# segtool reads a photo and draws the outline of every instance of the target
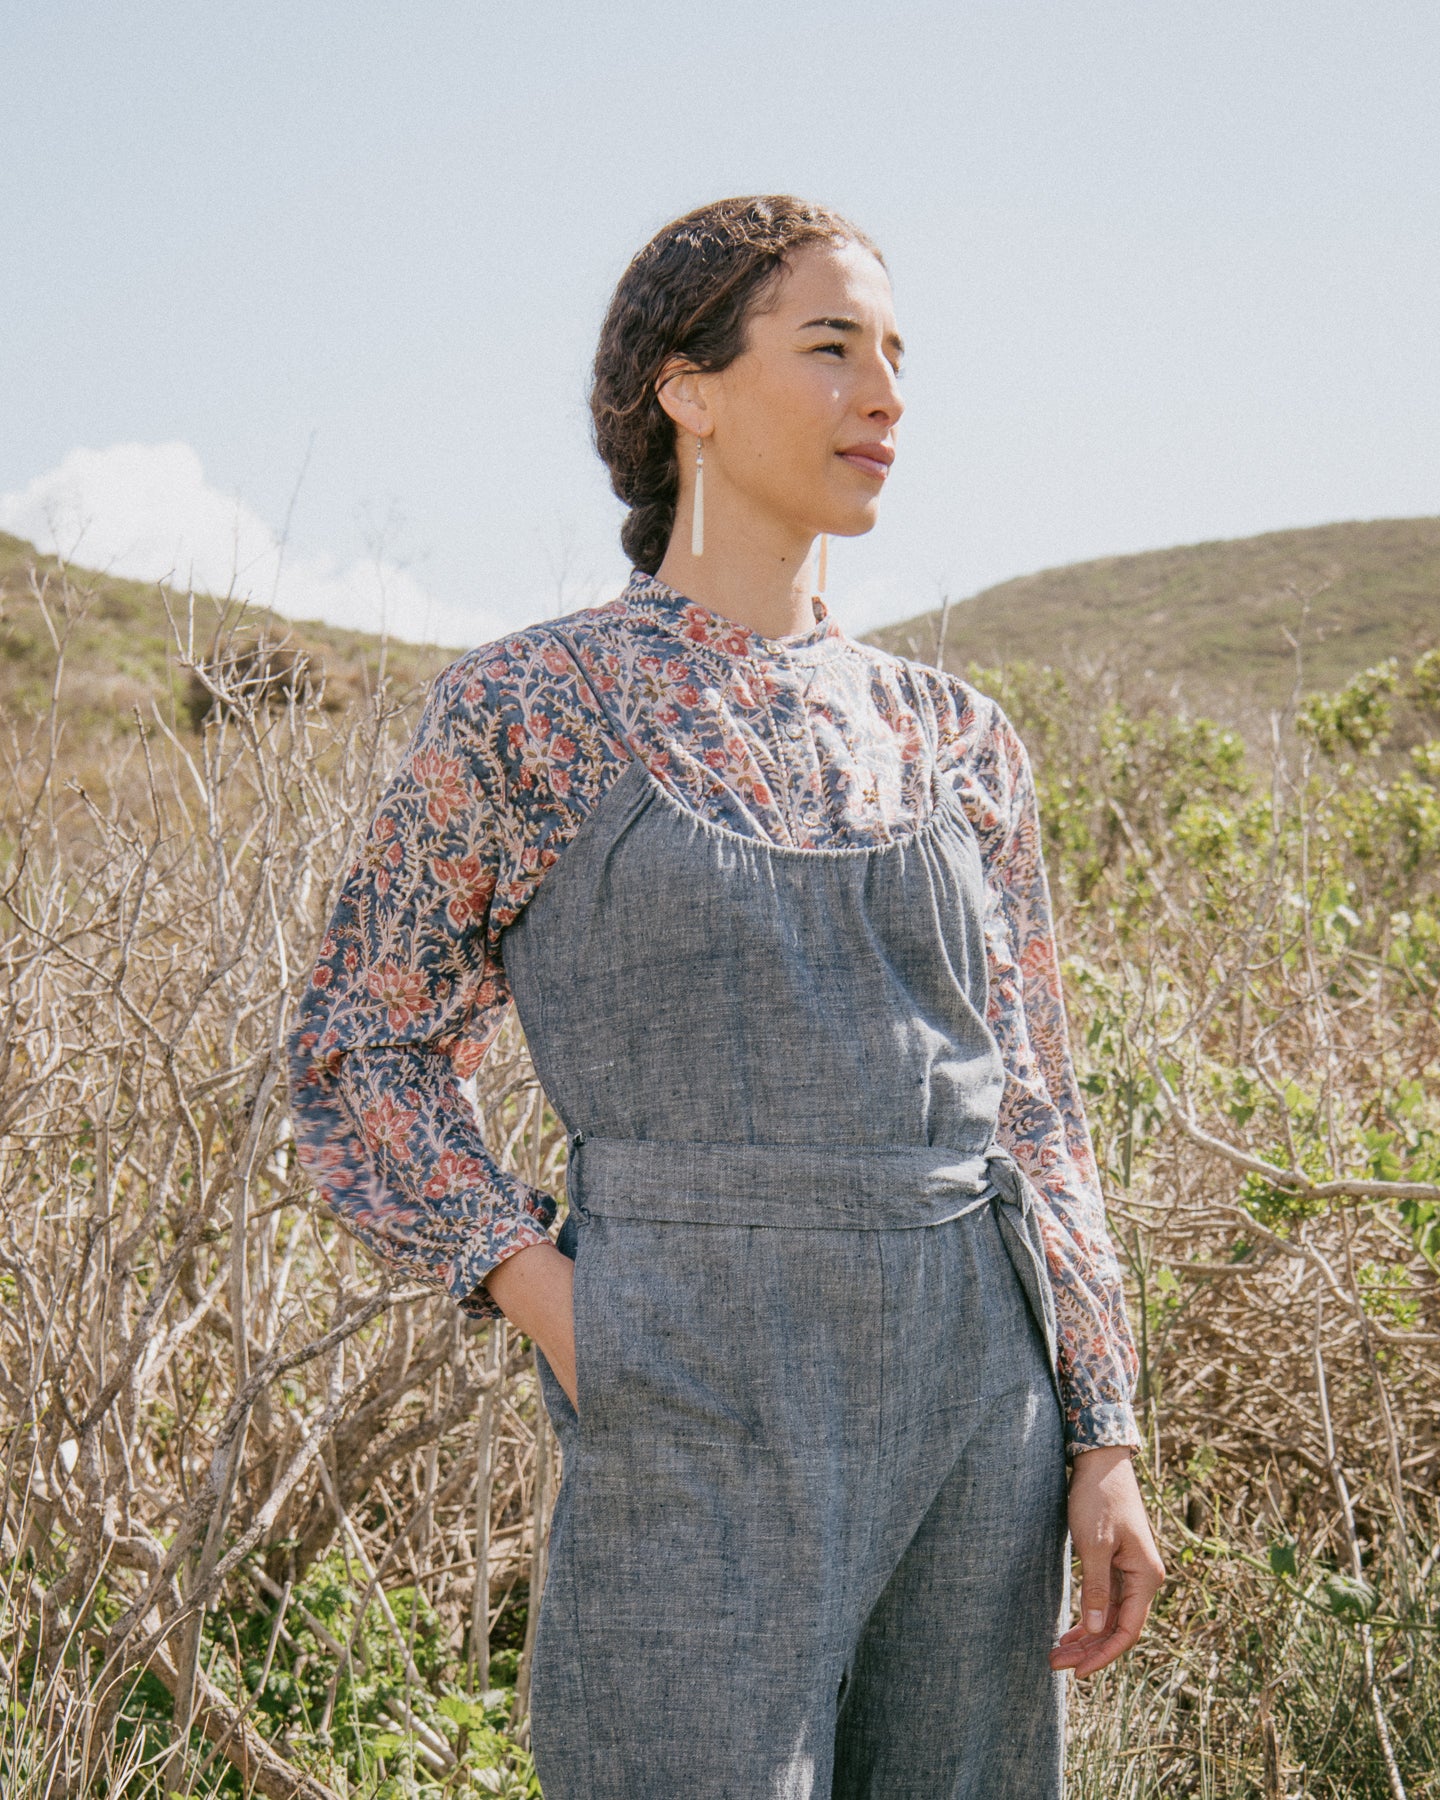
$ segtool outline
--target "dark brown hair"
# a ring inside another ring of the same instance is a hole
[[[678,494],[675,427],[657,397],[656,384],[668,360],[678,355],[703,372],[723,370],[744,350],[747,321],[765,302],[792,252],[807,244],[854,242],[884,261],[872,240],[833,210],[786,195],[735,197],[714,202],[669,223],[634,257],[617,286],[603,324],[595,358],[590,399],[596,448],[609,469],[613,491],[631,509],[621,532],[622,546],[634,565],[653,575],[663,560],[673,528]]]

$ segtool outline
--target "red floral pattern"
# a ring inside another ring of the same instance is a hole
[[[793,638],[769,640],[637,572],[619,598],[565,619],[586,671],[583,681],[544,623],[478,648],[443,670],[340,895],[289,1043],[292,1106],[301,1161],[334,1211],[377,1255],[448,1292],[472,1316],[495,1312],[481,1279],[504,1257],[547,1238],[556,1202],[497,1164],[458,1085],[478,1067],[509,1005],[501,938],[628,758],[590,689],[599,689],[648,768],[694,811],[741,833],[800,848],[879,845],[908,833],[929,809],[931,773],[916,684],[940,721],[941,772],[958,790],[980,843],[987,881],[988,1018],[1007,1070],[996,1133],[1037,1188],[1058,1319],[1067,1437],[1074,1448],[1139,1442],[1130,1402],[1137,1365],[1090,1136],[1073,1067],[1029,757],[999,705],[961,679],[857,643],[816,600],[814,629]]]

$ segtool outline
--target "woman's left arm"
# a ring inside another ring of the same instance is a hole
[[[1056,1303],[1059,1365],[1066,1443],[1072,1462],[1068,1522],[1082,1568],[1081,1619],[1052,1652],[1052,1665],[1088,1676],[1133,1646],[1164,1575],[1133,1470],[1132,1449],[1140,1443],[1132,1401],[1138,1362],[1128,1322],[1118,1263],[1107,1226],[1096,1159],[1072,1059],[1033,773],[1023,744],[998,709],[997,777],[1006,805],[989,866],[991,905],[986,927],[991,981],[988,1019],[1006,1066],[997,1133],[1042,1199],[1040,1222]]]
[[[1039,1219],[1056,1303],[1059,1363],[1067,1450],[1135,1446],[1140,1442],[1132,1401],[1138,1360],[1128,1322],[1120,1272],[1105,1216],[1097,1164],[1069,1047],[1068,1028],[1034,783],[1028,753],[1002,713],[995,731],[997,826],[988,851],[986,939],[990,981],[988,1022],[1002,1054],[1005,1076],[996,1136],[1009,1149],[1043,1201]]]

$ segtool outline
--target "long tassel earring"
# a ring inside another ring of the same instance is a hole
[[[692,515],[691,554],[698,559],[703,555],[704,543],[703,439],[697,436],[694,491]]]

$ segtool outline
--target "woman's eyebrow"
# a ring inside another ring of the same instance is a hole
[[[845,317],[822,317],[807,321],[796,329],[822,328],[842,332],[855,333],[863,329],[856,319]],[[890,333],[885,340],[886,347],[891,349],[899,356],[903,356],[904,352],[903,342],[897,333]]]

